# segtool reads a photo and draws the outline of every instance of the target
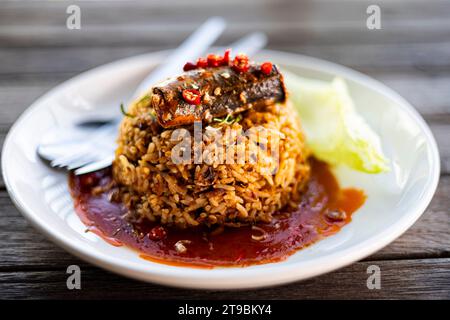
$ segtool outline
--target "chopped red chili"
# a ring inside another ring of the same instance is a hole
[[[190,62],[188,62],[184,65],[183,70],[184,71],[188,71],[193,70],[197,68],[197,65]]]
[[[164,239],[167,235],[167,232],[164,227],[160,226],[156,226],[158,227],[153,227],[148,234],[149,238],[152,240],[160,240]]]
[[[224,53],[223,57],[219,55],[215,54],[209,54],[206,58],[202,57],[198,58],[196,63],[187,62],[184,66],[182,70],[187,71],[193,70],[199,68],[204,68],[213,67],[226,66],[230,65],[231,58],[230,57],[231,53],[231,49],[227,49]],[[235,60],[240,62],[236,62],[236,69],[242,72],[247,70],[246,64],[248,64],[248,57],[244,55],[239,55]]]
[[[244,54],[239,54],[234,58],[233,63],[233,65],[232,66],[235,71],[240,72],[247,72],[249,68],[249,58]]]
[[[224,55],[222,59],[222,64],[220,64],[224,66],[229,65],[230,61],[231,49],[227,49],[224,54]]]
[[[267,75],[269,75],[272,71],[273,66],[271,62],[264,62],[265,63],[261,64],[261,67],[260,68],[263,73]]]
[[[207,57],[208,66],[211,67],[219,67],[222,63],[222,57],[219,55],[213,54],[209,54]]]
[[[202,68],[207,68],[208,66],[208,62],[206,58],[204,58],[200,57],[199,59],[198,57],[197,63],[197,67]]]
[[[244,54],[238,54],[231,62],[231,49],[226,49],[223,56],[215,54],[208,54],[206,58],[202,57],[198,58],[196,63],[187,62],[184,66],[182,70],[187,71],[193,70],[199,68],[212,68],[222,66],[227,66],[231,65],[234,70],[238,72],[248,72],[250,65],[248,56]],[[268,62],[262,65],[261,68],[262,72],[267,74],[271,72],[272,68],[272,64]]]
[[[183,98],[187,103],[195,105],[199,105],[201,101],[201,95],[199,91],[194,89],[186,89],[182,91],[182,94]]]

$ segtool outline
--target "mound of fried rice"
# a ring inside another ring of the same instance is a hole
[[[171,156],[173,149],[179,142],[171,138],[175,129],[165,129],[159,126],[150,108],[150,99],[147,95],[131,106],[121,125],[115,159],[113,165],[113,178],[119,186],[119,198],[129,209],[129,213],[139,219],[145,219],[183,228],[204,225],[225,225],[236,226],[261,222],[270,222],[276,212],[286,206],[296,206],[309,176],[308,153],[305,147],[304,137],[298,116],[289,103],[273,105],[260,110],[247,110],[234,123],[224,122],[214,122],[202,128],[203,132],[220,130],[223,134],[229,128],[238,136],[251,127],[262,126],[279,137],[278,143],[279,147],[278,161],[274,160],[272,154],[267,152],[257,161],[225,163],[213,159],[195,165],[193,160],[187,163],[173,163]],[[271,140],[262,143],[258,140],[257,147],[265,150],[269,148]],[[205,151],[213,141],[204,138],[201,142]],[[193,135],[193,126],[186,126],[185,129]],[[224,134],[221,139],[230,139],[230,135]],[[193,159],[195,147],[191,153]]]

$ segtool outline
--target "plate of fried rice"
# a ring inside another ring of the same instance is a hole
[[[51,240],[79,258],[106,269],[135,279],[179,287],[214,289],[254,288],[291,282],[327,273],[362,259],[389,244],[409,228],[426,209],[437,187],[440,169],[438,149],[428,126],[412,106],[400,96],[376,80],[340,65],[306,56],[267,50],[252,58],[239,54],[232,56],[228,49],[223,55],[209,55],[194,62],[187,62],[181,73],[157,83],[124,107],[120,104],[129,100],[136,86],[168,53],[158,52],[120,60],[85,72],[56,87],[33,103],[16,122],[7,136],[2,153],[2,167],[5,183],[12,199],[27,220]],[[120,117],[113,163],[109,167],[83,174],[52,169],[35,153],[44,133],[53,128],[70,124],[76,117],[90,114]]]

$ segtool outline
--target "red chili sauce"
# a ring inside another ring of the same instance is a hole
[[[125,245],[138,251],[143,259],[170,265],[209,268],[220,266],[246,266],[280,261],[285,259],[297,251],[323,238],[334,234],[351,221],[351,216],[364,202],[366,197],[362,191],[353,188],[341,189],[326,163],[313,160],[311,177],[304,195],[296,210],[274,215],[272,223],[256,225],[265,231],[265,239],[253,240],[252,235],[261,235],[260,230],[252,230],[251,225],[238,228],[227,227],[220,233],[205,227],[191,228],[181,230],[164,226],[167,235],[161,240],[151,240],[150,230],[158,225],[157,223],[143,222],[131,225],[123,216],[127,211],[121,203],[110,202],[108,194],[92,195],[91,191],[94,187],[106,184],[112,180],[110,168],[80,176],[70,175],[69,184],[75,204],[75,209],[83,223],[87,225],[87,230],[95,233],[111,244],[117,246]],[[175,244],[181,240],[188,240],[183,242],[187,250],[181,254],[175,248]]]

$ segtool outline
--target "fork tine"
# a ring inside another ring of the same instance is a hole
[[[91,172],[99,170],[107,167],[111,165],[114,159],[114,155],[111,155],[99,161],[93,162],[85,166],[78,168],[75,172],[76,175],[80,175]]]
[[[74,165],[73,163],[78,161],[84,157],[88,157],[88,155],[96,153],[97,149],[97,145],[104,144],[105,140],[110,141],[114,139],[117,128],[116,123],[109,123],[104,125],[95,131],[89,141],[79,145],[73,148],[62,156],[56,158],[51,161],[51,166],[64,167]]]
[[[92,156],[80,159],[79,161],[75,161],[68,165],[67,164],[67,169],[69,170],[73,170],[87,165],[93,162],[98,160],[98,157],[94,157],[92,154]]]
[[[78,151],[56,159],[50,162],[51,166],[63,167],[67,167],[69,170],[83,166],[93,161],[97,161],[106,157],[114,152],[114,148],[109,145],[100,144],[98,145],[92,145],[91,148],[84,148]]]
[[[65,167],[75,162],[77,162],[84,158],[85,158],[88,153],[83,150],[79,150],[78,152],[71,152],[71,153],[64,156],[58,158],[50,162],[51,166],[58,167]]]

